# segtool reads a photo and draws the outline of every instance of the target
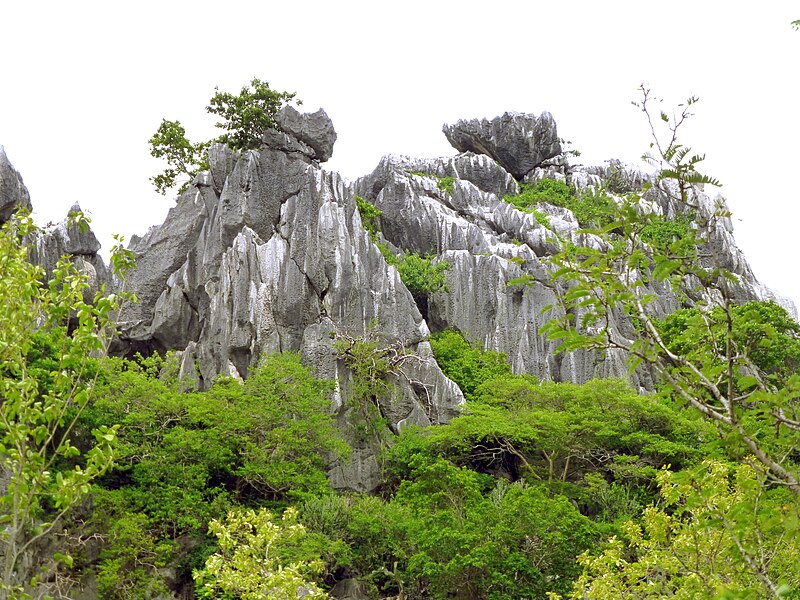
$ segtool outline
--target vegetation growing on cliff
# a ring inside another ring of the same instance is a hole
[[[258,149],[263,136],[268,129],[278,129],[274,118],[281,108],[295,100],[296,94],[272,90],[267,82],[254,77],[249,85],[242,87],[238,95],[216,89],[205,110],[221,118],[215,126],[226,132],[212,140],[201,142],[190,142],[180,121],[172,121],[164,119],[149,141],[152,157],[166,160],[167,166],[163,172],[151,178],[156,190],[163,195],[180,183],[177,193],[182,193],[197,174],[209,168],[207,154],[210,143],[217,142],[225,144],[234,150]]]
[[[664,221],[635,195],[619,205],[612,227],[591,229],[596,243],[578,246],[563,243],[564,250],[553,258],[556,280],[561,284],[560,315],[548,326],[551,337],[562,340],[561,350],[623,350],[630,356],[631,366],[646,365],[658,375],[666,393],[718,429],[728,459],[752,467],[706,464],[677,494],[668,475],[660,479],[662,494],[685,508],[684,520],[670,521],[670,514],[654,510],[645,515],[645,533],[634,524],[627,527],[628,543],[622,544],[629,569],[613,564],[614,551],[582,560],[586,570],[573,596],[616,597],[619,589],[640,598],[640,585],[654,593],[690,597],[727,593],[742,597],[781,598],[797,591],[800,574],[783,566],[789,549],[797,546],[800,474],[797,450],[800,445],[800,378],[794,367],[797,331],[782,309],[772,304],[736,302],[739,277],[707,250],[719,241],[719,220],[729,216],[722,206],[708,208],[697,193],[697,184],[719,184],[698,170],[704,158],[678,142],[678,131],[691,115],[692,97],[671,116],[661,110],[654,118],[650,91],[642,87],[642,101],[637,104],[646,117],[653,135],[653,152],[644,158],[658,166],[657,191],[694,219],[691,227],[654,232],[653,225]],[[658,551],[680,557],[682,536],[706,537],[710,523],[719,539],[711,554],[699,549],[692,560],[685,558],[679,573],[664,572],[664,579],[649,575],[648,566],[659,562]],[[681,311],[659,324],[652,309],[657,297],[644,288],[646,281],[694,298],[694,309]],[[614,314],[628,314],[633,329],[622,338],[606,325]],[[782,511],[783,530],[766,517]],[[659,122],[667,129],[664,138],[656,132]],[[733,502],[721,509],[728,495]]]

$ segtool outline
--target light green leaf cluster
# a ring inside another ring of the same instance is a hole
[[[197,598],[207,599],[232,596],[244,600],[262,600],[266,598],[278,600],[294,600],[299,598],[324,599],[329,597],[312,579],[322,571],[323,566],[320,560],[304,560],[288,561],[284,558],[286,549],[300,545],[306,534],[305,527],[298,523],[296,508],[287,508],[279,521],[267,509],[231,511],[224,521],[213,520],[209,525],[209,531],[217,537],[219,550],[208,558],[204,568],[194,572]]]
[[[800,590],[800,573],[796,568],[800,560],[800,516],[797,506],[783,490],[764,490],[764,476],[747,464],[732,465],[714,461],[704,461],[701,466],[688,472],[675,474],[665,470],[658,476],[665,508],[651,506],[646,509],[640,523],[631,521],[623,526],[624,536],[611,538],[606,548],[598,556],[587,552],[578,559],[585,570],[576,583],[572,597],[577,600],[589,597],[597,600],[661,598],[666,597],[689,600],[700,598],[789,598],[792,590]]]
[[[67,511],[81,501],[89,491],[90,483],[110,467],[115,455],[117,427],[100,424],[91,431],[92,440],[79,443],[75,438],[80,416],[92,400],[97,374],[96,358],[105,355],[113,330],[112,316],[128,294],[106,295],[101,288],[92,299],[87,299],[90,282],[68,255],[60,258],[48,283],[42,269],[28,262],[25,241],[34,235],[35,227],[27,216],[15,216],[0,229],[0,304],[6,312],[0,326],[0,468],[7,483],[0,491],[0,553],[2,557],[0,598],[22,597],[35,586],[46,570],[54,568],[53,563],[39,564],[34,551],[38,542],[50,534]],[[74,224],[88,225],[88,220],[79,212],[69,216]],[[72,561],[67,555],[57,555],[53,560],[67,564]],[[115,254],[118,265],[128,265],[128,258]]]

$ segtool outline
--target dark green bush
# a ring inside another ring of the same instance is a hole
[[[453,330],[447,330],[435,334],[430,337],[430,342],[437,362],[445,374],[457,384],[468,399],[472,397],[475,391],[483,382],[499,377],[511,375],[511,369],[505,354],[491,351],[486,351],[468,342],[461,333]]]

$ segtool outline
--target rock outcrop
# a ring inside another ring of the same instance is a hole
[[[507,354],[515,372],[526,372],[547,379],[582,383],[594,377],[628,377],[626,358],[621,352],[609,352],[602,356],[584,351],[561,356],[553,353],[556,345],[542,337],[541,327],[554,315],[541,312],[557,300],[546,259],[557,250],[549,229],[539,222],[542,215],[560,236],[584,244],[602,248],[600,240],[579,232],[579,224],[570,210],[544,203],[537,206],[538,215],[519,210],[501,197],[519,191],[513,176],[490,158],[488,149],[484,156],[467,151],[454,157],[424,160],[393,156],[384,158],[373,173],[356,181],[356,192],[382,211],[380,218],[381,231],[390,244],[422,254],[434,253],[451,264],[447,274],[447,292],[434,294],[428,301],[427,320],[432,330],[453,328],[487,348]],[[563,162],[535,168],[524,176],[527,182],[547,176],[567,180],[576,188],[599,187],[614,189],[620,194],[642,190],[644,182],[656,183],[640,172],[612,162],[605,167],[571,168]],[[733,296],[741,301],[773,298],[769,291],[758,283],[734,241],[729,220],[717,218],[708,249],[716,262],[737,274],[741,283],[732,287]],[[643,201],[665,216],[674,217],[683,211],[663,182],[644,192]],[[659,315],[666,315],[681,307],[681,300],[661,287],[650,290],[659,298],[654,307]],[[694,199],[702,213],[709,217],[724,208],[697,188]],[[630,339],[633,333],[627,320],[618,314],[611,324],[619,336]],[[652,375],[641,369],[632,376],[632,384],[652,390]],[[512,134],[501,131],[502,120],[494,120],[495,137],[502,140]],[[443,177],[455,178],[443,186]],[[695,293],[695,301],[703,295]]]
[[[356,191],[382,211],[380,219],[382,233],[392,244],[420,254],[436,254],[451,264],[447,274],[447,292],[434,294],[428,302],[428,323],[434,331],[452,327],[487,348],[507,354],[515,372],[527,372],[544,379],[583,382],[594,377],[623,376],[628,373],[624,355],[611,353],[604,357],[584,352],[563,356],[554,353],[557,344],[546,340],[539,330],[550,317],[541,311],[556,301],[545,259],[557,249],[550,240],[549,230],[538,222],[534,214],[520,211],[498,194],[518,191],[514,178],[486,156],[467,153],[450,158],[423,160],[392,156],[384,158],[373,173],[356,181]],[[563,235],[577,232],[578,224],[571,212],[563,208],[548,205],[541,207],[549,217],[550,226]],[[439,183],[442,176],[455,177],[451,191],[443,190]],[[652,381],[644,380],[639,385],[650,387]]]
[[[20,208],[24,208],[31,212],[32,208],[29,193],[20,175],[9,161],[4,148],[1,144],[0,147],[0,225],[6,222],[14,212]]]
[[[306,115],[285,108],[277,118],[282,130],[268,131],[259,151],[236,152],[218,143],[209,148],[209,171],[198,175],[162,223],[130,243],[139,264],[124,283],[140,297],[140,303],[127,305],[120,316],[121,333],[118,348],[121,353],[179,351],[185,385],[206,388],[220,374],[245,378],[263,353],[295,350],[321,376],[337,382],[332,408],[344,432],[352,432],[358,409],[353,403],[354,376],[335,346],[337,339],[373,341],[401,352],[388,377],[394,385],[376,403],[394,433],[411,424],[444,423],[457,414],[463,398],[456,385],[441,373],[427,340],[430,331],[453,328],[487,348],[506,353],[515,371],[558,381],[584,382],[594,377],[627,376],[626,358],[621,352],[554,354],[555,344],[540,334],[550,316],[542,311],[557,300],[547,260],[557,249],[551,233],[602,249],[602,241],[582,232],[571,210],[542,202],[535,212],[521,211],[502,197],[520,192],[519,183],[553,176],[581,189],[599,185],[620,195],[637,190],[653,209],[671,218],[683,210],[667,187],[615,161],[601,167],[570,167],[561,155],[553,117],[511,114],[489,121],[461,121],[444,132],[461,153],[452,157],[429,159],[386,156],[372,173],[351,184],[318,165],[331,156],[336,134],[324,111]],[[354,199],[358,194],[380,209],[380,237],[390,247],[421,254],[435,254],[449,263],[446,291],[430,295],[420,307],[364,228]],[[31,257],[51,272],[59,256],[68,253],[98,284],[109,281],[108,271],[98,256],[99,244],[93,235],[65,222],[44,228],[33,245]],[[717,217],[708,249],[718,262],[740,276],[733,295],[740,300],[774,298],[757,280],[734,243],[730,221]],[[335,486],[367,492],[379,484],[376,444],[351,435],[354,451],[350,460],[333,465],[330,476]],[[0,150],[2,206],[30,205],[22,180]],[[656,310],[665,315],[680,307],[682,299],[655,287]],[[696,189],[693,198],[701,214],[709,216],[720,211],[719,201]],[[627,319],[616,314],[609,325],[622,337],[633,336]],[[633,384],[651,390],[654,381],[646,370],[634,373]],[[702,292],[688,291],[690,299],[700,300]]]
[[[107,290],[112,286],[111,273],[99,252],[101,246],[92,230],[85,225],[82,227],[69,216],[73,213],[82,211],[77,203],[71,207],[65,219],[55,224],[48,224],[33,232],[27,242],[29,259],[44,269],[46,279],[52,278],[58,262],[65,256],[69,256],[77,271],[84,274],[90,286],[84,290],[84,301],[92,302],[96,293],[105,285]]]
[[[276,116],[276,121],[281,130],[313,149],[312,158],[324,163],[331,158],[337,136],[331,121],[325,111],[321,109],[313,113],[301,113],[287,104]]]
[[[456,385],[441,374],[427,344],[428,328],[395,268],[388,265],[362,225],[351,188],[336,174],[321,170],[314,161],[330,154],[331,135],[316,141],[310,132],[333,130],[319,123],[322,112],[301,121],[314,123],[299,140],[286,131],[269,133],[261,150],[235,153],[220,144],[210,148],[210,172],[200,176],[179,199],[163,224],[130,244],[139,264],[126,283],[141,299],[121,315],[122,340],[131,350],[182,350],[182,373],[206,388],[219,373],[245,377],[262,354],[283,351],[298,351],[319,375],[337,381],[334,409],[345,432],[356,411],[351,403],[352,374],[333,348],[336,337],[342,335],[396,344],[409,354],[393,375],[393,393],[379,399],[380,410],[395,432],[407,424],[443,423],[454,415],[463,398]],[[353,440],[354,456],[333,468],[331,478],[337,487],[369,491],[379,482],[375,447]],[[309,155],[302,147],[321,149]]]
[[[452,146],[459,152],[472,152],[486,155],[499,162],[502,167],[519,180],[545,161],[559,155],[562,151],[554,119],[550,113],[544,111],[538,118],[531,114],[509,112],[490,121],[486,119],[460,120],[453,125],[443,125],[443,132]]]

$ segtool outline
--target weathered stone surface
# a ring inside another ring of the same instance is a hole
[[[127,275],[126,289],[134,290],[139,298],[139,303],[128,303],[118,318],[123,331],[140,322],[152,322],[156,302],[164,291],[169,278],[186,260],[186,255],[195,244],[202,229],[207,215],[206,205],[200,188],[192,186],[178,198],[176,205],[169,212],[162,227],[151,227],[144,237],[140,238],[134,236],[131,240],[129,247],[134,253],[138,267]]]
[[[438,293],[429,299],[427,321],[432,330],[454,328],[488,348],[507,354],[515,372],[528,372],[549,380],[583,382],[594,377],[628,377],[628,369],[622,353],[608,353],[604,358],[583,351],[566,356],[554,355],[555,344],[545,341],[539,330],[549,317],[540,313],[555,300],[546,259],[557,250],[549,231],[537,221],[537,217],[501,200],[507,189],[494,174],[499,167],[490,161],[481,163],[471,154],[462,154],[457,157],[425,160],[391,156],[383,158],[373,173],[356,181],[356,191],[382,211],[380,221],[383,234],[390,244],[423,254],[439,254],[452,265],[447,274],[448,293]],[[641,189],[648,176],[611,161],[606,167],[570,168],[563,166],[533,169],[526,179],[535,180],[545,176],[567,179],[577,187],[606,184],[610,177],[621,193]],[[727,219],[717,219],[710,249],[725,266],[741,277],[741,284],[732,288],[738,300],[772,297],[757,281],[735,245]],[[537,209],[561,237],[603,249],[599,239],[578,233],[579,226],[571,211],[542,202]],[[663,214],[674,217],[680,208],[662,184],[651,187],[643,199]],[[666,289],[652,288],[658,299],[653,308],[663,316],[682,306]],[[695,190],[696,202],[708,216],[719,208],[700,190]],[[611,325],[620,336],[631,338],[629,321],[615,316]],[[634,385],[650,389],[653,383],[649,372],[637,371],[632,378]],[[443,190],[439,178],[453,176],[452,191]],[[472,169],[456,169],[458,162],[468,161]],[[485,177],[479,172],[482,167],[488,171]],[[510,285],[516,280],[529,283]]]
[[[101,246],[92,230],[82,231],[78,225],[70,222],[68,216],[62,221],[53,225],[47,225],[36,232],[29,246],[29,254],[31,261],[43,268],[48,278],[52,275],[58,261],[63,255],[71,255],[78,270],[88,275],[91,286],[86,292],[88,300],[94,293],[99,290],[101,285],[111,283],[110,273],[102,258],[98,253]],[[69,209],[68,214],[82,210],[77,203]]]
[[[4,146],[0,145],[0,225],[6,222],[13,213],[19,208],[26,208],[29,212],[32,208],[29,193],[20,175],[10,162],[5,152]]]
[[[390,267],[361,224],[352,189],[336,174],[322,171],[301,152],[265,146],[260,150],[236,154],[215,145],[210,153],[210,175],[198,177],[161,225],[131,244],[140,263],[128,283],[140,296],[140,304],[125,309],[122,337],[132,348],[183,349],[181,372],[200,387],[207,387],[219,373],[245,377],[262,354],[296,350],[320,375],[338,382],[331,409],[354,448],[354,455],[332,467],[331,478],[335,486],[362,491],[372,490],[380,481],[375,442],[357,439],[353,426],[352,374],[332,346],[338,334],[365,338],[376,335],[410,353],[391,390],[378,400],[380,410],[395,432],[407,424],[443,422],[455,415],[464,396],[441,372],[424,340],[430,332],[395,268]]]
[[[550,113],[544,111],[538,118],[531,114],[508,112],[491,120],[484,119],[460,120],[453,125],[443,125],[443,132],[452,146],[460,152],[472,152],[486,155],[497,161],[519,181],[523,177],[546,160],[559,155],[562,151],[554,119]]]
[[[332,157],[333,147],[337,138],[332,122],[324,110],[320,109],[313,113],[301,113],[291,106],[287,105],[279,111],[275,118],[278,125],[282,131],[292,136],[304,144],[313,149],[312,158],[324,163]]]

